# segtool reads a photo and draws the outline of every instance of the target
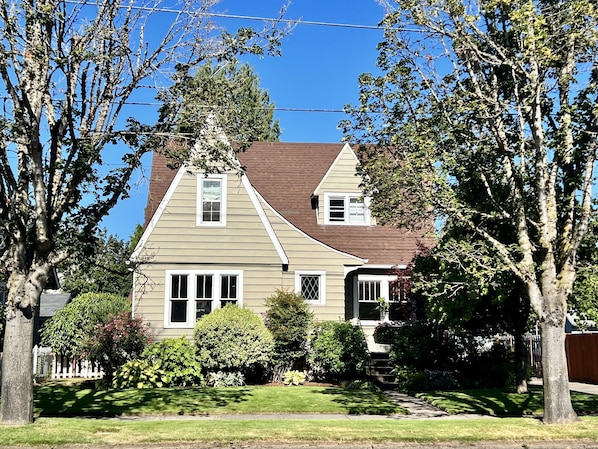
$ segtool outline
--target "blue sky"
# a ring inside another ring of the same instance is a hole
[[[272,101],[279,109],[342,110],[346,103],[356,104],[358,99],[358,77],[361,73],[374,71],[377,54],[376,47],[383,37],[382,30],[298,24],[282,43],[282,57],[250,57],[246,59],[255,69],[261,80],[261,86],[268,91]],[[288,9],[285,17],[304,21],[376,26],[384,16],[383,8],[374,0],[293,0]],[[343,134],[337,127],[339,121],[346,117],[343,113],[319,112],[277,111],[276,116],[282,128],[281,140],[289,142],[340,142]],[[148,180],[140,173],[133,181],[134,185],[129,198],[121,201],[103,223],[109,232],[127,240],[136,225],[142,223],[147,194]],[[276,17],[283,0],[223,0],[220,4],[219,11],[230,14],[256,17]],[[232,30],[240,26],[260,27],[260,22],[232,19],[221,19],[221,23]],[[144,162],[144,175],[149,177],[150,157],[145,157]]]

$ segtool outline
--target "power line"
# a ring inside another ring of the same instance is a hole
[[[200,16],[241,20],[268,22],[278,22],[293,25],[303,25],[357,29],[384,30],[385,27],[378,25],[374,25],[354,24],[304,20],[298,19],[290,19],[232,14],[209,12],[196,13]],[[184,12],[178,9],[162,7],[156,8],[141,6],[132,6],[131,9],[142,11],[175,14],[179,14]],[[74,0],[65,0],[65,3],[83,6],[100,6],[100,4]],[[122,6],[122,8],[128,8],[128,6]],[[413,32],[421,31],[413,29]]]

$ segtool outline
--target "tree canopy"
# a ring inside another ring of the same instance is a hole
[[[142,227],[138,224],[128,242],[127,242],[114,235],[108,235],[106,230],[100,230],[92,240],[93,244],[84,246],[88,251],[79,251],[73,246],[70,258],[64,263],[59,265],[59,271],[61,278],[61,289],[75,297],[83,293],[108,293],[128,297],[132,288],[133,268],[129,263],[130,256],[133,251],[142,231]]]
[[[1,420],[8,423],[27,423],[33,420],[32,361],[33,318],[51,269],[69,256],[73,245],[84,246],[96,232],[97,226],[119,199],[126,197],[132,173],[139,167],[142,155],[150,149],[158,136],[172,137],[174,113],[160,117],[158,125],[144,124],[130,108],[141,89],[164,87],[171,83],[168,76],[181,67],[192,68],[209,59],[225,61],[241,53],[278,54],[282,32],[277,21],[264,24],[263,29],[241,28],[232,33],[218,26],[212,18],[218,0],[195,1],[183,0],[175,5],[159,0],[144,2],[135,0],[119,1],[75,2],[64,0],[0,0],[0,95],[4,98],[0,142],[0,269],[8,273],[8,292],[3,360]],[[216,146],[204,155],[210,162],[228,158],[229,147]],[[192,143],[201,136],[201,127],[185,138]]]
[[[598,123],[598,12],[594,0],[398,0],[386,1],[385,38],[379,46],[379,74],[363,74],[360,78],[360,106],[348,109],[353,118],[345,123],[348,134],[364,145],[362,154],[365,189],[373,196],[372,209],[382,222],[409,226],[433,215],[441,219],[448,217],[486,241],[499,261],[521,281],[540,324],[542,339],[545,423],[568,422],[577,419],[570,400],[564,342],[564,326],[568,301],[577,271],[578,251],[592,215],[591,201],[594,187]],[[515,238],[504,239],[496,229],[511,228]],[[458,195],[463,186],[474,189],[475,195]]]

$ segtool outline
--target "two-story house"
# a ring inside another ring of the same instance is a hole
[[[264,300],[278,289],[300,291],[310,304],[317,320],[343,320],[358,319],[368,334],[383,319],[405,319],[403,303],[409,299],[391,288],[393,267],[405,267],[411,260],[425,236],[396,228],[377,225],[368,208],[369,199],[363,197],[356,171],[359,161],[352,147],[346,144],[325,144],[268,142],[254,144],[238,157],[243,173],[204,174],[191,167],[169,170],[165,157],[154,153],[146,216],[146,229],[133,256],[139,268],[135,276],[133,311],[147,320],[159,338],[191,335],[196,319],[228,303],[235,303],[259,313],[266,312]],[[381,317],[377,298],[386,298],[390,303],[389,316]]]

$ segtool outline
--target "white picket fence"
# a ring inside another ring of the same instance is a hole
[[[103,377],[103,372],[97,364],[86,360],[80,360],[59,355],[52,352],[51,348],[34,346],[33,351],[33,373],[36,380],[48,379],[85,378],[99,378]],[[2,355],[0,352],[0,367],[1,365]]]

